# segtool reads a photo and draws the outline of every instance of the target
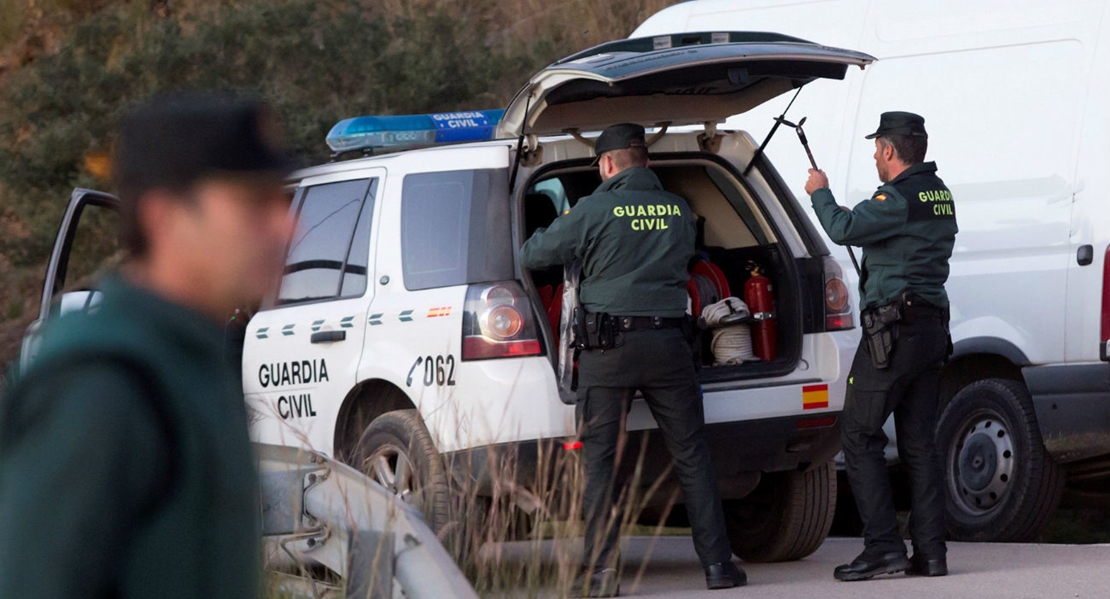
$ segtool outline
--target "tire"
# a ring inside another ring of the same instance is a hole
[[[1045,450],[1029,393],[1020,382],[1001,379],[986,379],[970,384],[959,391],[941,415],[937,428],[937,445],[945,463],[946,515],[949,536],[954,540],[967,541],[1022,542],[1037,539],[1061,502],[1065,480],[1064,471]]]
[[[749,562],[774,562],[798,560],[816,551],[825,540],[832,524],[835,511],[837,489],[835,465],[831,461],[802,472],[787,472],[767,474],[753,492],[743,499],[724,501],[726,525],[733,553],[742,560]]]
[[[383,414],[372,421],[362,433],[350,460],[351,465],[417,508],[422,512],[428,525],[439,535],[450,526],[452,519],[451,489],[445,466],[417,410],[398,410]]]

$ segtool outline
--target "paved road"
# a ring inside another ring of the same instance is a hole
[[[899,575],[878,577],[869,581],[846,583],[835,581],[832,576],[833,567],[852,559],[863,547],[860,539],[829,539],[816,553],[802,561],[777,564],[744,564],[749,576],[749,585],[739,589],[711,592],[704,589],[704,579],[688,537],[631,537],[624,542],[625,574],[622,585],[622,596],[721,599],[840,599],[914,599],[945,598],[1007,599],[1110,599],[1110,545],[1055,545],[950,543],[949,548],[950,576],[927,579]],[[546,560],[553,560],[556,553],[581,555],[580,542],[557,546],[548,540],[542,547]],[[525,559],[529,551],[527,544],[507,543],[499,548],[514,559]]]

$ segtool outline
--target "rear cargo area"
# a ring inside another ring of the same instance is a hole
[[[673,155],[653,155],[651,167],[667,190],[685,198],[698,221],[697,254],[690,264],[688,313],[701,318],[696,349],[700,380],[704,382],[730,381],[790,373],[800,352],[802,333],[799,285],[793,258],[783,245],[770,220],[736,171],[716,156],[684,153]],[[561,168],[557,163],[534,176],[522,200],[523,225],[522,238],[526,239],[593,192],[601,182],[596,169],[576,163]],[[528,273],[542,306],[538,308],[558,356],[568,355],[561,340],[560,319],[563,308],[564,269],[559,266]]]

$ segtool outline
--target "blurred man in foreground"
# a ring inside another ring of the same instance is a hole
[[[279,280],[283,249],[293,229],[282,181],[290,166],[273,111],[259,101],[222,94],[180,93],[159,98],[130,112],[122,121],[115,162],[115,181],[123,204],[121,242],[130,255],[121,271],[102,283],[103,299],[98,312],[63,317],[50,327],[33,367],[11,388],[0,413],[0,597],[257,597],[260,574],[259,515],[255,465],[249,440],[238,365],[228,359],[223,323],[236,307],[255,305]]]

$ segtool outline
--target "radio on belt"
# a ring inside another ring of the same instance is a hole
[[[370,151],[377,149],[394,151],[406,148],[436,144],[486,140],[490,139],[505,110],[492,110],[389,116],[362,116],[343,120],[333,126],[326,138],[326,143],[333,152]]]

